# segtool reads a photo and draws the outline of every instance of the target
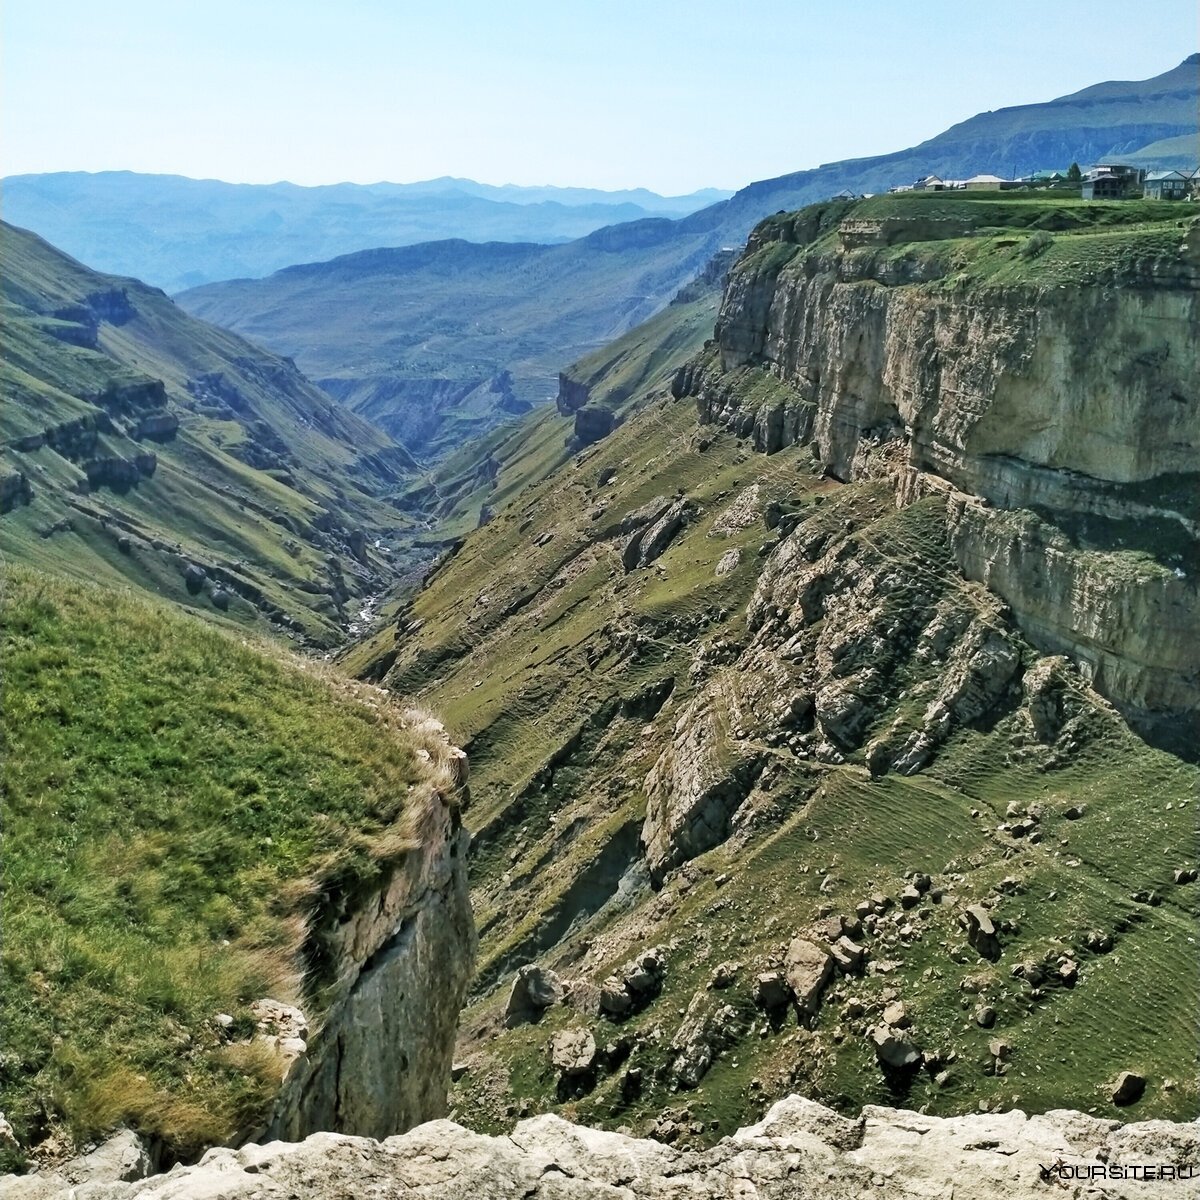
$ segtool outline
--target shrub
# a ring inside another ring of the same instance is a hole
[[[1035,258],[1044,252],[1053,242],[1052,236],[1044,230],[1040,230],[1025,241],[1020,252],[1024,258]]]

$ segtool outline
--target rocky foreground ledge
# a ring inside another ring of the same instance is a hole
[[[793,1095],[775,1104],[764,1119],[702,1152],[684,1152],[660,1143],[570,1124],[551,1114],[520,1122],[509,1136],[486,1137],[441,1119],[383,1141],[320,1132],[298,1143],[277,1142],[208,1152],[199,1164],[133,1182],[71,1182],[63,1175],[0,1180],[0,1196],[25,1200],[68,1195],[78,1200],[340,1200],[393,1197],[429,1200],[761,1200],[847,1200],[851,1199],[996,1200],[1029,1196],[1192,1198],[1200,1188],[1200,1123],[1144,1122],[1126,1125],[1063,1109],[1031,1118],[1018,1111],[943,1119],[885,1107],[866,1107],[858,1119],[848,1119],[816,1103]]]

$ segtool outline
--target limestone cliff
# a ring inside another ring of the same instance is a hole
[[[474,966],[475,933],[468,892],[465,861],[468,836],[460,819],[466,779],[466,755],[448,744],[439,722],[416,714],[411,728],[424,744],[421,750],[430,772],[414,794],[413,817],[406,833],[408,848],[369,897],[328,897],[321,923],[310,933],[310,958],[334,974],[333,999],[322,1028],[305,1052],[292,1062],[268,1126],[254,1136],[294,1140],[323,1129],[383,1138],[444,1114],[458,1016]]]
[[[761,225],[729,279],[713,346],[678,376],[675,392],[695,396],[702,421],[726,425],[767,453],[805,442],[830,474],[844,480],[887,476],[901,504],[934,490],[950,493],[949,532],[961,570],[1003,596],[1034,644],[1075,657],[1101,691],[1142,724],[1195,732],[1200,715],[1200,423],[1196,368],[1200,355],[1200,245],[1196,226],[1161,230],[1154,242],[1135,232],[1074,231],[1053,237],[1031,223],[1032,204],[1009,206],[1009,214],[964,203],[941,217],[932,205],[878,207],[879,201],[853,207],[830,205]]]
[[[698,1200],[737,1197],[776,1200],[810,1195],[832,1200],[952,1197],[956,1200],[993,1200],[1094,1190],[1105,1197],[1153,1200],[1189,1195],[1200,1172],[1200,1133],[1196,1125],[1156,1121],[1125,1125],[1066,1110],[1030,1117],[1019,1111],[945,1119],[882,1106],[869,1106],[850,1119],[811,1101],[793,1095],[774,1105],[761,1122],[741,1129],[704,1153],[688,1153],[658,1142],[582,1127],[547,1114],[518,1124],[508,1136],[487,1137],[448,1121],[435,1122],[383,1142],[319,1134],[298,1145],[275,1144],[211,1152],[198,1166],[141,1181],[119,1182],[97,1179],[72,1192],[83,1200],[179,1200],[310,1197],[314,1200],[352,1195],[475,1200],[556,1200],[571,1197],[617,1200],[689,1197]],[[35,1179],[15,1182],[2,1192],[16,1200],[39,1200],[68,1191]]]

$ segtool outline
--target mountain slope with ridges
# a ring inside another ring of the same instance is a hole
[[[1199,770],[1186,756],[1148,744],[1095,688],[1159,665],[1138,640],[1173,636],[1167,621],[1132,621],[1113,631],[1106,670],[1046,644],[1050,624],[984,586],[965,547],[1023,546],[1029,530],[1060,523],[1051,564],[1031,579],[1053,596],[1089,561],[1088,613],[1132,612],[1168,587],[1180,630],[1195,622],[1194,546],[1173,527],[1188,522],[1195,489],[1176,487],[1173,456],[1196,437],[1188,371],[1196,252],[1171,205],[1092,206],[1054,199],[914,196],[825,205],[764,221],[730,277],[714,337],[666,391],[655,383],[629,400],[625,421],[549,470],[530,445],[564,445],[574,434],[573,414],[539,411],[496,447],[492,473],[506,488],[487,524],[461,538],[387,628],[349,652],[346,666],[436,707],[472,758],[471,867],[481,966],[461,1029],[456,1111],[471,1126],[502,1130],[511,1107],[648,1132],[690,1147],[714,1140],[796,1087],[847,1113],[866,1103],[902,1103],[940,1114],[1074,1106],[1121,1118],[1114,1082],[1127,1069],[1147,1082],[1131,1114],[1193,1119],[1200,1108],[1189,997],[1196,990],[1197,897]],[[1077,386],[1100,405],[1087,419],[1099,446],[1131,407],[1104,406],[1142,355],[1146,327],[1172,340],[1139,404],[1180,396],[1177,427],[1157,418],[1136,422],[1136,487],[1076,491],[1077,523],[1044,473],[1034,494],[949,452],[966,444],[985,466],[1015,472],[1011,457],[976,449],[966,430],[1013,437],[1059,428],[1050,407]],[[1106,339],[1108,384],[1084,380],[1087,320],[1063,330],[1054,314],[1092,311],[1098,323],[1130,311],[1142,335]],[[1192,643],[1182,643],[1159,701],[1186,703]],[[614,352],[576,373],[601,395],[627,360]],[[872,314],[887,307],[892,342],[874,342]],[[1161,513],[1160,523],[1120,524],[1135,504]],[[921,410],[909,423],[890,417],[887,397]],[[986,422],[1016,396],[1024,415]],[[559,1051],[582,1045],[582,1066]]]
[[[344,639],[355,604],[385,588],[405,570],[403,552],[394,557],[383,545],[412,524],[386,501],[416,469],[406,450],[316,389],[291,363],[183,312],[161,292],[137,281],[95,273],[25,230],[2,228],[4,335],[0,548],[14,559],[87,577],[134,583],[226,620],[282,630],[327,645]]]

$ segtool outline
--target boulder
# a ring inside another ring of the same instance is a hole
[[[755,981],[755,1004],[768,1011],[780,1010],[788,1003],[790,996],[783,974],[778,971],[769,971],[758,974]]]
[[[661,948],[655,946],[629,960],[605,980],[599,994],[599,1011],[612,1019],[618,1019],[643,1008],[653,1000],[661,990],[666,970],[666,958]]]
[[[717,562],[715,570],[716,576],[720,577],[728,574],[737,568],[741,560],[741,550],[734,548],[725,552]]]
[[[119,1129],[89,1153],[60,1164],[51,1170],[38,1171],[26,1176],[0,1176],[0,1196],[14,1200],[51,1200],[60,1197],[111,1195],[110,1186],[135,1183],[146,1179],[157,1166],[154,1156],[144,1141],[130,1129]],[[10,1141],[11,1129],[0,1113],[0,1148],[16,1149],[15,1139]]]
[[[14,1151],[19,1150],[19,1145],[14,1131],[10,1123],[6,1118],[4,1113],[0,1112],[0,1149]]]
[[[813,1015],[819,1006],[821,996],[832,975],[834,960],[826,949],[804,938],[794,938],[788,949],[785,962],[785,976],[787,984],[802,1015]]]
[[[910,1041],[902,1037],[889,1025],[884,1024],[873,1028],[869,1036],[880,1065],[894,1071],[908,1070],[917,1066],[921,1060],[920,1052]]]
[[[611,1018],[620,1018],[626,1016],[633,1010],[633,999],[618,979],[614,976],[610,976],[601,987],[599,1001],[599,1010],[602,1014]]]
[[[866,948],[857,943],[843,933],[832,946],[831,953],[834,961],[839,970],[845,974],[856,973],[860,971],[867,955]]]
[[[574,442],[579,447],[584,447],[602,439],[610,433],[617,425],[617,418],[613,412],[598,405],[586,404],[575,411],[574,424]]]
[[[648,565],[661,556],[694,513],[694,504],[685,498],[679,498],[665,506],[646,524],[636,530],[625,544],[622,551],[622,565],[626,572]]]
[[[999,958],[1001,950],[996,928],[988,912],[980,905],[969,905],[965,910],[960,922],[966,930],[968,942],[983,958],[993,961]]]
[[[594,1070],[597,1058],[597,1046],[592,1033],[585,1027],[573,1027],[555,1033],[550,1041],[548,1051],[551,1064],[564,1080],[582,1078],[590,1075]]]
[[[740,967],[739,963],[732,961],[724,961],[715,968],[709,982],[708,988],[718,990],[729,987],[736,981],[736,977]]]
[[[742,1021],[733,1005],[723,1004],[714,1009],[706,1006],[705,993],[700,993],[689,1009],[688,1015],[673,1039],[670,1048],[671,1058],[666,1077],[676,1088],[689,1090],[696,1087],[710,1068],[718,1054],[734,1044],[742,1030]]]
[[[294,1006],[268,998],[252,1001],[249,1008],[261,1033],[289,1039],[305,1039],[308,1035],[308,1025],[306,1016],[302,1011]]]
[[[1145,1091],[1146,1085],[1146,1079],[1140,1074],[1128,1070],[1120,1073],[1113,1087],[1112,1096],[1112,1103],[1119,1107],[1124,1107],[1135,1103],[1140,1100]]]
[[[154,1169],[154,1161],[146,1145],[133,1130],[123,1129],[112,1135],[95,1150],[63,1168],[62,1172],[70,1182],[75,1184],[92,1183],[131,1182],[143,1179]]]
[[[505,1011],[505,1023],[508,1028],[538,1020],[544,1011],[562,999],[565,989],[559,977],[552,971],[535,964],[528,964],[519,969],[513,983]]]

